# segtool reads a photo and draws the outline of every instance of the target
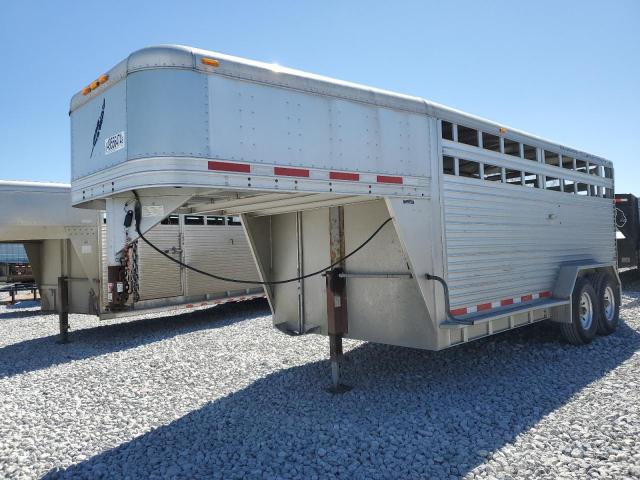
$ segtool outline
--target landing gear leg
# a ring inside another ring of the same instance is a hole
[[[342,339],[344,334],[348,332],[347,295],[346,280],[343,275],[344,261],[339,266],[335,267],[326,276],[328,331],[330,342],[330,357],[332,384],[328,390],[332,393],[343,393],[352,389],[340,382],[343,354]],[[344,215],[343,206],[329,208],[330,257],[332,263],[338,262],[345,254],[344,227]]]
[[[340,394],[351,390],[352,387],[341,383],[341,371],[344,357],[343,356],[342,335],[329,335],[330,347],[330,359],[332,384],[328,389],[329,393]]]
[[[60,299],[59,314],[59,338],[58,343],[68,343],[69,339],[68,337],[69,327],[68,315],[69,309],[68,300],[68,278],[64,276],[58,277],[58,290]]]

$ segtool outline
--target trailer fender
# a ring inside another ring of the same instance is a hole
[[[592,260],[583,260],[579,261],[562,263],[553,290],[553,298],[570,299],[578,277],[593,273],[600,271],[606,271],[611,273],[620,288],[621,283],[617,270],[613,263],[599,263]],[[560,323],[571,323],[572,314],[571,309],[571,302],[569,304],[552,308],[551,316],[551,320]]]

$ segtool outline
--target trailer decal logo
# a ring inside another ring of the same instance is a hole
[[[109,137],[104,141],[105,145],[105,155],[108,155],[119,150],[123,149],[125,146],[125,132],[121,131]]]
[[[105,99],[103,99],[103,101],[100,115],[97,121],[94,133],[93,140],[93,144],[90,157],[91,159],[96,145],[99,138],[103,121],[104,116],[105,104]]]

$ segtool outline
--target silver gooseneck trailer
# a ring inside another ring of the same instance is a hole
[[[295,334],[315,332],[329,335],[334,384],[338,388],[342,337],[436,350],[546,319],[559,322],[567,340],[580,344],[616,329],[619,301],[613,202],[613,166],[608,160],[425,100],[209,51],[179,46],[159,46],[136,51],[73,97],[70,109],[72,141],[72,203],[80,207],[105,209],[112,228],[108,240],[108,261],[117,279],[123,248],[171,213],[241,215],[253,257],[273,311],[275,326]]]
[[[126,262],[132,272],[127,278],[129,294],[125,303],[116,310],[109,309],[110,297],[106,275],[106,241],[108,228],[102,211],[71,208],[70,185],[51,183],[0,181],[0,242],[24,243],[42,301],[42,309],[59,311],[62,307],[70,313],[93,314],[105,319],[182,306],[197,307],[264,296],[261,286],[240,285],[195,278],[177,265],[151,251],[147,245],[130,244],[127,251]],[[173,215],[168,217],[148,232],[150,239],[175,257],[193,263],[201,268],[218,269],[232,275],[251,276],[257,275],[238,216]],[[61,288],[67,289],[65,303],[61,297]],[[59,278],[64,278],[65,287],[60,287]]]

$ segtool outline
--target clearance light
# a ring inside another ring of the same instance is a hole
[[[108,74],[103,74],[97,79],[92,82],[87,86],[83,88],[82,93],[84,95],[88,95],[91,91],[96,89],[101,85],[107,82],[109,78]]]
[[[205,57],[201,58],[201,63],[212,67],[216,67],[216,68],[220,66],[220,64],[218,60],[211,58],[210,58]]]
[[[505,134],[507,131],[507,129],[503,127],[501,127],[500,126],[499,131],[501,134]]]

